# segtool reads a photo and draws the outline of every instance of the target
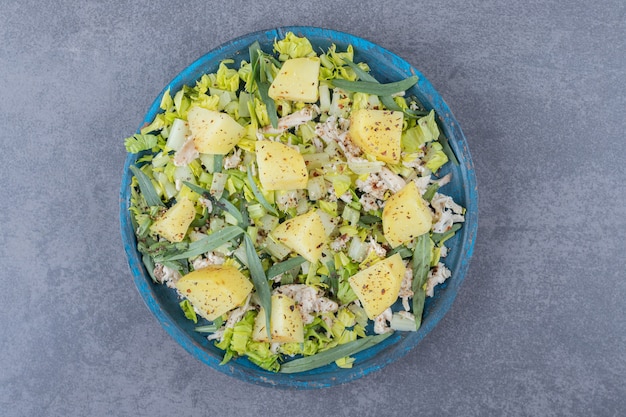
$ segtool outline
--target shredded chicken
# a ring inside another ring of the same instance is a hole
[[[207,209],[210,214],[213,210],[212,202],[208,199],[203,197],[198,198],[198,202],[200,202],[200,204],[207,208]]]
[[[241,306],[236,308],[228,313],[228,318],[225,324],[224,328],[231,328],[235,326],[235,324],[241,320],[246,312],[254,308],[250,305],[251,293],[246,299],[245,303]]]
[[[241,161],[241,149],[237,149],[237,150],[233,152],[233,154],[223,159],[223,165],[224,169],[231,169],[236,168],[240,165]]]
[[[387,252],[378,242],[374,241],[376,240],[372,237],[369,238],[368,247],[368,252],[374,252],[377,256],[381,258],[385,258],[387,253]]]
[[[192,263],[194,270],[198,270],[201,269],[206,268],[211,265],[222,265],[225,261],[224,255],[218,252],[213,251],[206,253],[203,257],[199,257],[195,259]]]
[[[385,181],[383,181],[378,173],[370,173],[365,180],[356,179],[356,187],[364,193],[369,195],[379,200],[383,200],[385,193],[389,188]]]
[[[271,125],[264,127],[261,131],[262,133],[275,134],[279,134],[291,128],[299,126],[315,118],[319,113],[319,108],[315,105],[308,106],[298,111],[282,117],[278,121],[277,128],[273,128]]]
[[[194,141],[192,136],[189,136],[180,149],[175,153],[173,161],[175,166],[185,166],[187,165],[199,157],[199,153],[195,147]]]
[[[338,236],[335,240],[330,243],[330,247],[333,251],[338,252],[346,248],[347,244],[351,237],[346,234],[341,234],[343,235]]]
[[[431,178],[430,174],[425,176],[419,177],[414,178],[413,181],[421,194],[423,195],[426,191],[431,182]]]
[[[347,159],[357,157],[362,153],[360,148],[352,141],[348,133],[349,121],[346,123],[345,119],[339,119],[339,122],[335,116],[330,116],[325,122],[317,124],[315,130],[316,135],[320,137],[324,142],[328,143],[332,141],[336,142]]]
[[[432,228],[433,232],[438,233],[443,233],[450,229],[454,223],[460,222],[464,222],[464,216],[462,215],[463,209],[460,205],[456,204],[451,197],[436,192],[431,201],[431,205],[435,211],[434,217],[435,221]]]
[[[153,273],[155,277],[160,283],[165,284],[170,288],[174,288],[177,281],[181,278],[181,274],[176,270],[159,263],[156,263],[154,268]]]
[[[398,297],[401,298],[403,307],[406,311],[410,310],[409,302],[409,298],[413,297],[414,293],[412,290],[413,273],[411,268],[407,268],[406,267]]]
[[[392,312],[391,308],[387,308],[384,312],[374,319],[374,332],[377,334],[382,334],[387,333],[392,331],[392,330],[387,323],[391,322],[392,316]]]
[[[403,178],[393,172],[384,166],[380,171],[379,175],[386,185],[388,189],[395,193],[401,190],[406,184]]]
[[[426,294],[427,296],[432,297],[434,294],[434,290],[435,286],[442,283],[451,276],[451,272],[444,264],[440,262],[437,266],[429,271],[427,283]]]
[[[315,317],[311,314],[318,313],[316,314],[327,312],[336,312],[338,308],[338,304],[330,299],[321,296],[321,292],[313,287],[302,284],[291,284],[287,285],[284,285],[274,290],[274,294],[283,294],[293,299],[296,303],[301,315],[304,324],[308,324],[312,322]]]
[[[361,203],[363,210],[368,211],[378,210],[379,206],[376,198],[368,194],[362,194],[360,198],[359,197],[359,202]]]

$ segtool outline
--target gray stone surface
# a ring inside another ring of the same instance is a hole
[[[0,203],[0,416],[192,416],[306,415],[362,416],[611,416],[626,415],[626,190],[624,118],[626,107],[626,4],[622,1],[487,1],[397,2],[363,1],[268,2],[72,1],[4,0],[0,9],[0,116],[0,172],[2,196]],[[451,311],[414,351],[381,371],[347,385],[319,391],[285,391],[254,386],[217,373],[191,357],[167,335],[146,308],[133,285],[121,243],[118,222],[118,193],[124,159],[123,138],[134,132],[160,88],[197,57],[229,39],[256,30],[292,24],[315,25],[351,32],[398,53],[422,71],[443,95],[465,131],[474,158],[480,194],[480,224],[475,253],[466,281]]]

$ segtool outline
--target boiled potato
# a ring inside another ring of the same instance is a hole
[[[401,155],[401,137],[403,126],[403,113],[398,111],[377,110],[367,109],[359,109],[352,113],[349,131],[351,139],[366,153],[373,156],[378,160],[389,163],[398,163]]]
[[[271,317],[270,315],[271,340],[268,339],[265,310],[261,309],[255,320],[253,331],[252,339],[256,341],[265,342],[269,341],[274,342],[287,343],[291,342],[302,343],[304,340],[304,328],[300,312],[294,300],[282,294],[276,294],[271,297]]]
[[[279,225],[270,233],[272,239],[288,247],[311,262],[316,262],[321,256],[327,241],[326,231],[323,223],[320,217],[314,209],[306,213],[290,219]]]
[[[193,271],[179,279],[175,285],[179,292],[188,299],[200,315],[208,320],[212,321],[229,311],[241,305],[252,290],[253,284],[234,266],[212,265],[205,268]]]
[[[195,106],[190,109],[187,116],[190,131],[193,138],[196,149],[201,153],[210,154],[220,154],[224,155],[231,151],[234,147],[245,134],[245,128],[243,127],[228,114]]]
[[[367,315],[370,319],[374,319],[381,314],[397,300],[403,278],[405,271],[405,267],[400,255],[397,253],[390,257],[380,261],[371,266],[366,269],[361,271],[349,278],[349,284],[359,299]]]
[[[295,149],[280,142],[266,141],[260,141],[256,143],[256,158],[259,171],[259,179],[262,186],[265,190],[288,190],[303,189],[307,187],[308,179],[308,171],[302,155]]]
[[[194,204],[190,199],[185,197],[180,199],[150,226],[150,230],[171,242],[181,242],[184,238],[191,223],[194,219],[196,214]]]
[[[295,58],[285,61],[269,88],[268,93],[269,97],[275,100],[282,100],[299,101],[309,103],[315,103],[318,99],[318,94],[320,63],[320,59],[316,57]]]
[[[395,247],[425,233],[429,232],[432,226],[432,213],[428,206],[428,204],[422,197],[415,183],[411,181],[386,201],[382,214],[383,230],[385,238],[392,247]]]

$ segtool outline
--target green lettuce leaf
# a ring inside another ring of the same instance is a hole
[[[284,39],[274,42],[274,51],[278,53],[280,61],[286,61],[287,59],[314,56],[315,53],[309,40],[304,37],[298,37],[291,32],[288,32]]]
[[[179,303],[179,304],[184,313],[185,317],[190,320],[192,320],[196,325],[198,321],[197,316],[190,301],[186,299]]]
[[[127,152],[132,153],[138,153],[145,150],[149,150],[156,146],[157,146],[158,140],[157,136],[150,134],[136,134],[132,136],[125,139],[125,147]]]
[[[435,172],[449,160],[443,149],[442,145],[438,142],[432,142],[427,145],[426,155],[424,159],[426,163],[425,165],[431,172]]]

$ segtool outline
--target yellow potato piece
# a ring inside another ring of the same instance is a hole
[[[183,198],[171,207],[159,218],[150,226],[150,230],[171,242],[181,242],[184,238],[191,223],[194,219],[196,213],[194,204],[189,198]]]
[[[271,297],[271,314],[270,318],[271,340],[268,339],[266,324],[265,310],[261,309],[255,320],[253,331],[252,339],[256,341],[265,342],[276,342],[287,343],[291,342],[302,343],[304,340],[304,328],[300,312],[294,300],[282,294],[276,294]]]
[[[276,227],[271,233],[271,237],[276,241],[286,246],[302,256],[310,262],[317,262],[321,256],[327,241],[327,237],[323,223],[320,217],[314,209],[306,213],[288,220]]]
[[[211,265],[205,268],[191,272],[178,280],[175,285],[179,292],[188,299],[201,316],[212,321],[229,311],[241,305],[252,290],[253,284],[234,266]]]
[[[257,165],[259,169],[259,179],[262,187],[266,190],[288,190],[303,189],[307,187],[308,179],[308,173],[304,159],[298,150],[279,142],[267,141],[260,141],[256,143],[256,155]]]
[[[286,100],[313,103],[317,102],[318,96],[320,61],[318,57],[295,58],[285,61],[269,88],[268,93],[269,97],[275,100]]]
[[[383,229],[384,235],[389,244],[393,247],[395,247],[425,233],[429,232],[432,226],[432,214],[427,202],[423,199],[415,183],[411,181],[395,194],[388,198],[385,204],[382,215]]]
[[[398,163],[401,155],[401,137],[403,125],[403,113],[398,111],[359,109],[352,113],[349,131],[351,139],[366,153],[375,157],[381,161],[389,163]]]
[[[349,284],[359,299],[367,315],[370,319],[374,319],[381,314],[397,300],[405,271],[405,267],[400,255],[396,253],[390,257],[380,261],[349,278]]]
[[[224,155],[230,152],[239,141],[245,135],[245,128],[243,127],[228,114],[199,107],[192,107],[188,112],[187,117],[190,131],[194,141],[194,144],[198,152],[208,154],[219,154]]]

